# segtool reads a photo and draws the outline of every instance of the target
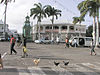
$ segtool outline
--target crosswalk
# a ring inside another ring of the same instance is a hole
[[[4,67],[10,69],[11,70],[12,67],[12,70],[15,68],[17,70],[13,70],[16,72],[18,73],[14,74],[15,75],[100,75],[100,63],[98,62],[94,62],[92,63],[84,63],[70,64],[67,66],[66,67],[62,66],[54,67],[55,66],[51,67],[47,67],[39,66],[41,67],[37,66],[36,68],[36,66],[24,68],[18,67],[6,66]],[[6,72],[2,70],[0,70],[0,74],[1,75],[1,73]],[[9,70],[8,69],[8,74],[6,75],[13,75],[13,74],[10,73],[11,74],[9,74],[9,71]],[[11,72],[14,72],[12,71],[10,71]]]

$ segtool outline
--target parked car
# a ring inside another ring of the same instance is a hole
[[[53,41],[49,40],[42,40],[42,43],[47,44],[49,44]]]
[[[42,39],[40,40],[36,40],[34,41],[37,45],[38,44],[42,43]]]
[[[77,46],[89,46],[87,47],[91,46],[92,37],[72,37],[74,38],[70,38],[69,41],[70,45],[74,47],[74,42],[75,44],[74,40],[75,38],[77,42]]]
[[[49,44],[53,41],[46,39],[42,39],[38,40],[33,41],[37,44],[43,44],[41,43],[45,44]]]
[[[6,40],[5,37],[0,37],[0,41],[5,41]]]

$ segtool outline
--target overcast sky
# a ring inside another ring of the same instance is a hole
[[[62,16],[58,18],[60,19],[57,20],[63,20],[68,22],[73,20],[72,17],[77,16],[79,16],[80,15],[78,10],[77,7],[78,3],[79,3],[84,0],[15,0],[15,2],[12,2],[8,4],[7,13],[7,24],[9,25],[9,29],[14,29],[18,30],[18,33],[22,33],[22,28],[24,24],[25,18],[27,16],[27,12],[29,16],[30,14],[30,9],[33,7],[34,3],[38,3],[39,2],[43,4],[41,5],[48,5],[48,4],[53,6],[58,9],[62,10]],[[0,21],[1,19],[4,20],[4,16],[3,12],[4,14],[4,9],[5,5],[4,4],[0,4]],[[86,24],[92,24],[90,21],[92,20],[87,18],[86,22],[83,23]],[[35,24],[36,20],[33,20],[31,18],[31,22],[33,21],[33,24]],[[42,20],[45,21],[47,21],[47,19]],[[49,19],[48,20],[49,22]]]

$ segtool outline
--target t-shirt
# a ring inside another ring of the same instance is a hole
[[[16,43],[14,42],[16,41],[14,37],[12,37],[10,41],[11,45],[12,43]]]
[[[68,39],[66,39],[65,42],[68,43]]]

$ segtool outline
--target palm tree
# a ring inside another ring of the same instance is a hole
[[[97,22],[96,24],[97,24],[96,37],[96,46],[100,45],[99,44],[99,11],[100,5],[99,7],[100,1],[100,0],[92,0],[94,1],[98,4],[97,9],[97,14],[96,18]]]
[[[41,20],[45,17],[46,18],[45,10],[45,6],[41,6],[43,5],[40,3],[36,4],[34,4],[35,8],[31,8],[30,11],[30,16],[32,17],[33,15],[33,19],[37,18],[37,27],[36,40],[37,38],[40,39],[40,27],[39,23],[41,23]],[[38,34],[38,38],[37,36]]]
[[[83,17],[83,19],[88,12],[90,17],[92,16],[93,18],[93,37],[95,44],[96,42],[96,33],[95,28],[96,30],[96,26],[95,21],[96,23],[95,19],[97,15],[96,11],[97,13],[97,9],[96,9],[98,5],[97,4],[96,2],[89,0],[84,0],[86,1],[81,1],[83,2],[79,3],[78,8],[81,14],[81,17]]]
[[[79,22],[80,25],[83,20],[84,22],[84,18],[80,17],[73,17],[73,23],[75,24]]]
[[[79,17],[73,17],[73,24],[76,25],[74,24],[79,23],[80,24],[80,28],[81,26],[81,22],[86,20],[83,19],[85,18]],[[81,34],[81,29],[80,31],[80,36]]]
[[[8,4],[6,3],[13,1],[11,0],[1,0],[0,4],[1,3],[5,2],[4,3],[4,4]],[[13,0],[14,2],[16,1],[14,0]]]
[[[5,12],[4,21],[4,37],[6,34],[5,28],[6,22],[6,15],[8,2],[11,2],[12,0],[1,0],[0,4],[1,3],[4,3],[5,5],[5,10],[4,14]],[[15,0],[12,1],[16,2],[15,1]]]
[[[53,7],[49,5],[47,5],[45,11],[49,18],[50,17],[51,17],[52,27],[52,33],[51,37],[52,41],[54,38],[53,29],[54,19],[56,16],[56,19],[58,19],[58,15],[61,16],[61,10],[57,9],[56,9]]]

